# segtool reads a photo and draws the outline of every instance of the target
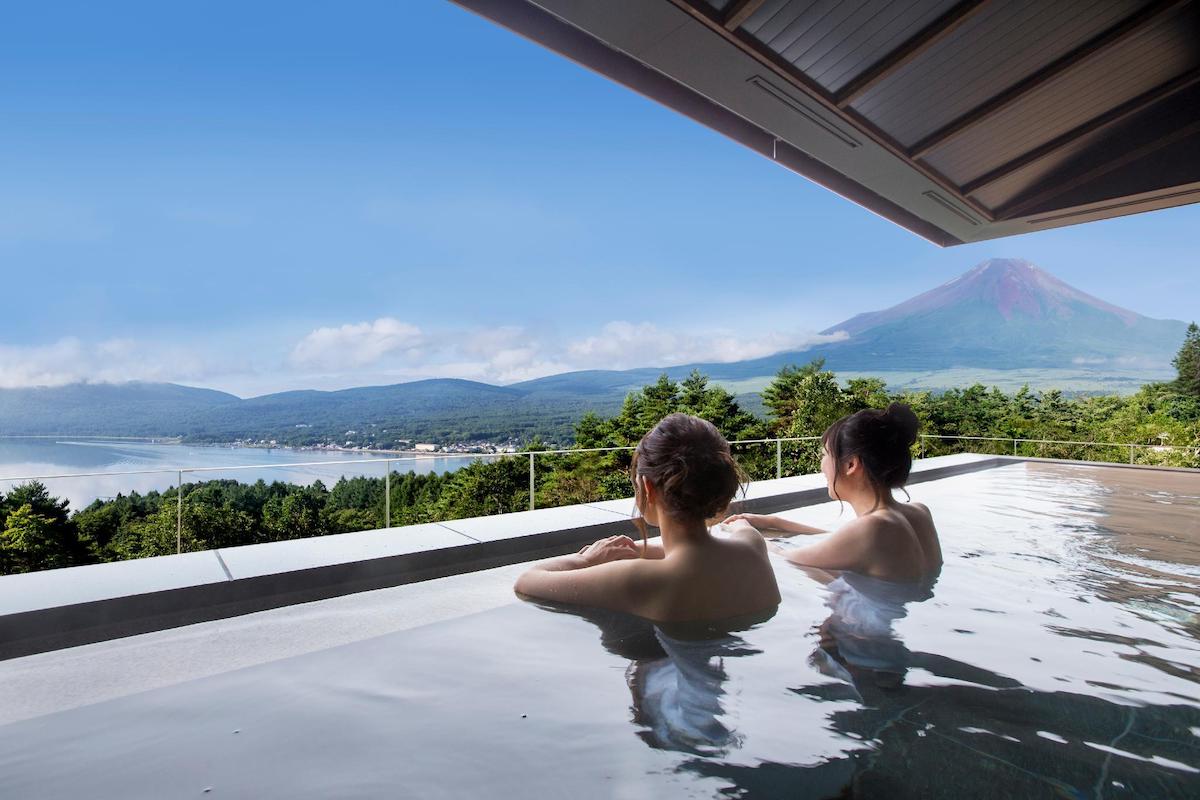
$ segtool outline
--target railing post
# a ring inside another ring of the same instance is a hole
[[[178,473],[177,498],[177,554],[181,554],[182,509],[183,505],[182,498],[182,478],[183,472],[181,469]]]
[[[777,479],[782,477],[782,440],[778,437],[775,441],[776,445],[776,465]]]
[[[385,528],[390,529],[391,515],[390,481],[391,467],[390,469],[391,460],[385,460]]]
[[[535,510],[535,455],[534,451],[530,451],[529,456],[529,510]]]
[[[926,435],[920,435],[920,458],[923,459],[925,458],[926,448]]]
[[[1135,449],[1133,444],[1129,444],[1129,463],[1134,464]]]
[[[1013,440],[1013,457],[1017,456],[1018,452],[1018,441],[1015,437]]]

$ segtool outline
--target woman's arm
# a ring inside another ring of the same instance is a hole
[[[847,570],[865,572],[871,555],[873,538],[873,528],[870,520],[860,519],[846,525],[833,535],[826,539],[804,547],[790,549],[782,555],[789,561],[797,565],[825,570]]]
[[[651,559],[638,558],[639,547],[629,537],[613,536],[583,548],[579,553],[561,556],[537,563],[519,577],[514,587],[518,594],[534,598],[607,608],[636,613],[641,606],[650,582],[646,567],[654,563]]]
[[[737,514],[727,517],[722,524],[730,524],[740,520],[748,523],[761,531],[767,530],[778,531],[794,534],[823,534],[829,531],[775,516],[748,513],[746,514]]]

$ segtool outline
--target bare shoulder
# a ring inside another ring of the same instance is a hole
[[[928,506],[919,502],[912,502],[896,506],[910,522],[917,522],[932,523],[932,513]]]
[[[834,536],[840,539],[858,538],[863,539],[872,539],[884,532],[895,523],[884,516],[877,514],[868,514],[851,520],[837,529]]]
[[[766,542],[759,530],[748,523],[742,522],[738,522],[722,526],[729,536],[725,537],[730,541],[746,545],[755,550],[765,553],[767,549]]]

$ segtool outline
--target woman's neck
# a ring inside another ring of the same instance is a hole
[[[703,520],[684,522],[677,521],[663,516],[660,520],[659,528],[662,539],[664,552],[669,555],[672,551],[702,542],[710,536],[708,529]]]
[[[880,495],[876,495],[872,488],[864,488],[841,495],[841,498],[851,505],[857,517],[861,517],[872,512],[892,505],[893,501],[889,490]]]

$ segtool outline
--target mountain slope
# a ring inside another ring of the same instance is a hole
[[[245,399],[219,392],[169,384],[138,383],[116,384],[74,384],[62,387],[0,390],[0,435],[52,435],[181,436],[205,441],[262,438],[296,443],[324,439],[345,440],[347,431],[353,430],[356,443],[384,444],[399,439],[463,440],[476,438],[504,439],[513,434],[527,438],[537,434],[563,439],[571,434],[573,422],[588,410],[614,412],[624,393],[535,392],[458,379],[434,379],[387,386],[362,387],[336,391],[299,390]]]
[[[831,366],[843,369],[941,369],[985,366],[996,369],[1089,367],[1135,369],[1169,369],[1170,360],[1182,340],[1186,325],[1180,321],[1152,319],[1082,293],[1027,261],[992,258],[954,280],[883,311],[860,314],[823,332],[845,331],[850,338],[821,348]]]
[[[211,413],[243,402],[237,396],[213,390],[162,383],[131,382],[123,384],[73,384],[57,387],[40,387],[0,390],[0,434],[79,434],[145,436],[177,436],[185,420]]]

